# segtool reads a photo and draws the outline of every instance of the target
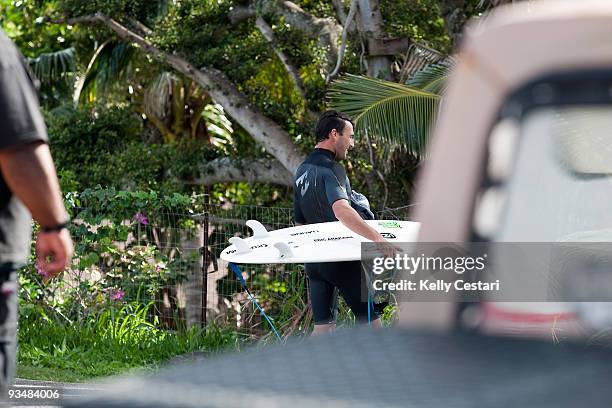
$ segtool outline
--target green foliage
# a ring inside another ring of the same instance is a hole
[[[150,22],[157,16],[166,9],[168,0],[90,0],[86,1],[78,0],[60,0],[58,3],[60,12],[70,17],[95,14],[97,11],[118,19],[133,18],[145,22]]]
[[[45,1],[34,1],[30,0],[22,1],[0,0],[0,26],[16,45],[29,62],[31,67],[40,83],[39,96],[42,104],[48,106],[54,106],[64,99],[70,98],[76,65],[75,49],[71,46],[75,38],[75,30],[64,24],[48,24],[43,22],[43,17],[52,13],[53,4]]]
[[[289,125],[285,121],[289,122],[292,118],[299,117],[303,112],[303,100],[295,89],[292,81],[281,63],[276,60],[272,60],[262,66],[262,70],[256,75],[245,83],[245,86],[249,88],[249,93],[253,101],[260,107],[265,115],[276,120],[280,125]]]
[[[67,48],[65,44],[69,44],[74,34],[71,28],[61,24],[47,24],[43,23],[42,17],[52,12],[54,6],[50,3],[45,1],[36,1],[28,0],[24,1],[4,0],[0,0],[0,24],[5,32],[16,44],[23,54],[27,57],[34,58],[42,54],[55,52]]]
[[[211,0],[188,0],[176,4],[156,28],[156,36],[153,41],[163,49],[185,55],[193,65],[219,69],[267,116],[272,119],[295,136],[299,134],[295,129],[301,126],[306,107],[320,109],[323,101],[324,77],[320,71],[325,63],[323,59],[324,51],[318,49],[315,41],[308,39],[301,33],[292,29],[280,19],[275,19],[270,23],[278,40],[275,46],[289,56],[292,62],[300,71],[307,95],[307,102],[301,98],[288,74],[268,43],[250,20],[232,24],[229,18],[230,9],[233,4],[230,0],[215,1]]]
[[[175,332],[160,330],[149,318],[152,304],[128,303],[117,305],[108,305],[105,309],[78,322],[71,323],[60,319],[53,319],[53,314],[42,305],[22,302],[21,306],[18,357],[19,374],[33,372],[37,379],[46,379],[60,381],[86,380],[90,378],[121,373],[136,367],[157,367],[166,360],[177,355],[196,352],[212,353],[227,348],[238,349],[241,340],[234,332],[211,325],[205,330],[196,328]],[[21,370],[25,366],[30,370]],[[50,367],[53,371],[44,371]]]
[[[167,16],[159,24],[156,28],[157,35],[153,40],[165,50],[181,53],[189,58],[190,62],[196,66],[204,66],[222,69],[225,74],[239,83],[243,83],[255,74],[261,64],[268,60],[271,54],[266,42],[255,28],[247,22],[232,25],[228,15],[233,2],[226,0],[185,0],[177,3],[171,7]]]
[[[46,116],[52,152],[58,168],[71,170],[78,178],[79,183],[84,186],[91,186],[97,183],[113,185],[113,173],[109,172],[108,163],[113,161],[113,157],[117,154],[124,151],[130,143],[139,141],[142,126],[140,121],[128,109],[116,107],[101,110],[95,113],[83,108],[76,110],[66,106],[62,111],[56,110]]]
[[[115,41],[106,41],[96,50],[87,68],[87,72],[81,76],[75,93],[76,95],[75,99],[82,103],[90,103],[94,102],[98,93],[108,92],[117,82],[126,78],[136,49],[131,44]]]
[[[91,189],[87,189],[80,193],[72,193],[67,196],[66,206],[69,212],[73,213],[73,218],[78,218],[88,223],[98,223],[107,218],[120,222],[126,219],[131,220],[137,212],[146,213],[149,224],[158,224],[167,219],[168,214],[175,214],[180,220],[202,210],[203,202],[201,196],[174,193],[170,195],[164,195],[152,190],[146,192],[142,191],[129,192],[97,186]]]
[[[30,67],[31,67],[36,78],[46,83],[51,83],[62,79],[66,79],[69,73],[74,73],[76,69],[75,51],[73,47],[68,48],[53,52],[40,54],[35,58],[29,59]]]
[[[352,75],[348,75],[335,81],[329,94],[331,99],[331,106],[352,116],[355,122],[355,133],[359,134],[367,131],[371,139],[389,143],[394,143],[403,147],[411,154],[418,157],[423,154],[427,136],[431,125],[435,117],[440,96],[426,91],[400,84],[373,78]]]
[[[416,88],[438,95],[443,95],[446,89],[446,85],[449,73],[455,64],[455,58],[450,57],[440,62],[431,64],[418,71],[413,77],[408,79],[406,85]]]
[[[168,193],[189,190],[180,180],[194,178],[202,161],[215,159],[218,155],[210,146],[196,140],[182,139],[166,144],[144,144],[142,140],[143,129],[142,120],[127,107],[98,108],[95,112],[85,108],[64,107],[46,115],[52,152],[57,166],[62,184],[71,188],[65,191],[74,191],[99,185],[131,190],[146,189],[156,189],[163,193]],[[67,182],[62,179],[68,177]]]
[[[428,44],[429,46],[442,52],[449,52],[452,45],[445,29],[445,24],[443,19],[440,14],[439,3],[437,0],[419,0],[409,1],[381,0],[381,11],[385,24],[385,29],[390,37],[397,37],[406,36],[414,40]]]
[[[75,256],[70,275],[62,280],[55,280],[46,286],[41,283],[41,277],[33,261],[20,273],[21,297],[25,303],[23,311],[26,315],[33,311],[34,305],[38,305],[40,315],[47,306],[54,316],[61,316],[63,320],[73,323],[99,311],[128,299],[140,301],[145,306],[150,299],[158,299],[162,291],[183,281],[196,263],[199,256],[197,251],[183,252],[177,245],[186,240],[192,240],[196,225],[191,216],[194,210],[202,210],[201,198],[176,194],[169,196],[160,196],[155,192],[124,192],[111,189],[96,188],[79,194],[71,193],[67,195],[66,204],[69,214],[75,221],[70,227],[75,243]]]
[[[251,278],[247,283],[251,291],[257,294],[258,302],[272,319],[280,332],[284,337],[299,333],[307,333],[311,330],[309,317],[307,314],[309,309],[306,279],[305,273],[299,273],[293,268],[285,273],[270,274],[270,270],[252,271]],[[276,340],[270,328],[267,328],[268,334],[264,341]],[[272,276],[276,276],[275,280]]]

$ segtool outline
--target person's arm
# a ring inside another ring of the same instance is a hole
[[[332,205],[332,209],[336,218],[352,231],[374,242],[387,242],[375,229],[368,225],[350,205],[347,199],[338,199]]]
[[[52,227],[66,222],[68,218],[64,207],[61,193],[54,166],[48,145],[41,141],[26,143],[0,149],[0,169],[9,188],[22,202],[29,210],[36,221],[43,227]],[[69,264],[72,256],[73,247],[68,230],[64,228],[58,231],[41,232],[37,239],[37,254],[39,265],[46,269],[49,278],[58,274]]]

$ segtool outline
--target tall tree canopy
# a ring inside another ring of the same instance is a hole
[[[48,110],[56,109],[65,99],[100,110],[99,105],[126,107],[144,119],[143,142],[182,143],[192,151],[193,143],[209,146],[191,168],[173,168],[165,161],[159,163],[160,171],[199,184],[248,181],[291,185],[291,175],[313,143],[312,129],[318,113],[326,109],[326,93],[332,80],[348,73],[404,82],[420,68],[439,60],[452,51],[463,22],[489,5],[477,0],[448,1],[420,0],[401,2],[393,0],[106,0],[32,0],[12,1],[2,0],[3,27],[24,51],[42,82],[41,93]],[[361,173],[371,193],[381,196],[385,180],[381,172],[371,171],[381,164],[374,151],[382,148],[381,142],[361,143],[348,164],[349,171]],[[400,152],[384,160],[383,173],[394,171],[405,181],[413,178],[400,173],[413,171],[417,162],[415,158]],[[404,202],[411,185],[401,182],[397,188]],[[388,164],[395,161],[402,166],[392,171]]]

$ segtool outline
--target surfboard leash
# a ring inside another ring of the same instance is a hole
[[[279,334],[271,320],[263,310],[258,303],[253,295],[248,288],[245,281],[241,271],[239,267],[235,264],[230,262],[228,265],[239,281],[244,290],[246,291],[250,299],[253,303],[259,310],[266,320],[271,327],[277,338],[281,343],[283,342],[282,338]]]
[[[371,325],[371,317],[370,310],[371,304],[373,308],[373,305],[371,303],[371,296],[368,290],[368,325]]]

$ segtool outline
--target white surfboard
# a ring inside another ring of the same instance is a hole
[[[303,225],[271,231],[267,231],[261,223],[255,220],[250,220],[246,223],[253,232],[253,236],[247,238],[233,237],[229,240],[231,245],[221,252],[221,258],[226,261],[236,263],[268,264],[280,263],[335,262],[361,260],[361,242],[372,242],[352,231],[340,222],[331,222]],[[415,242],[417,237],[420,223],[410,221],[379,220],[367,220],[366,222],[384,236],[390,242]]]

